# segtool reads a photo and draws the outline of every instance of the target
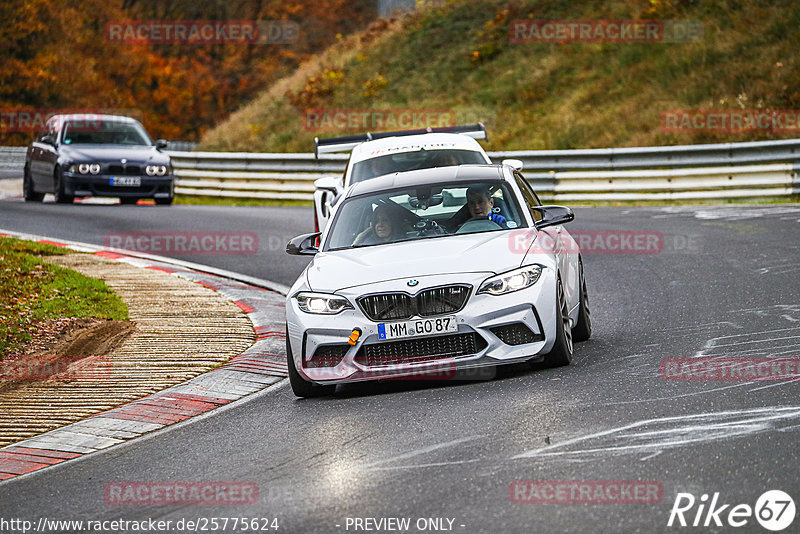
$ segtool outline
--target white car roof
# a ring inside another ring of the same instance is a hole
[[[485,153],[480,144],[473,138],[463,134],[447,133],[426,133],[417,135],[384,138],[370,141],[366,141],[354,147],[351,154],[350,163],[355,163],[376,157],[389,154],[416,151],[421,149],[430,150],[467,150]]]

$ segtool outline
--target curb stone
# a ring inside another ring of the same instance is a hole
[[[169,259],[152,256],[145,258],[128,255],[123,252],[81,243],[69,243],[2,230],[1,237],[14,237],[64,246],[142,268],[162,271],[191,281],[218,292],[245,312],[253,324],[257,339],[252,346],[219,367],[185,382],[80,421],[13,444],[0,449],[0,481],[7,480],[96,452],[210,411],[264,389],[284,379],[287,375],[284,339],[284,296],[275,291],[208,272],[201,272]],[[268,287],[280,285],[264,281]]]

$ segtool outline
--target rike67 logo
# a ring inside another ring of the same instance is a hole
[[[719,492],[715,492],[709,502],[709,494],[703,494],[698,500],[691,493],[678,493],[669,516],[667,526],[692,527],[727,527],[738,528],[753,524],[753,518],[765,529],[776,532],[785,530],[793,523],[796,513],[795,504],[791,496],[780,490],[770,490],[762,494],[757,500],[754,507],[744,503],[733,506],[721,501]]]

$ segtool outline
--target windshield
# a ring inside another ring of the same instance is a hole
[[[516,198],[506,183],[484,182],[429,185],[399,189],[355,197],[345,200],[333,221],[323,249],[327,251],[463,234],[511,229],[527,226]]]
[[[396,172],[400,172],[437,167],[466,164],[483,164],[487,163],[482,154],[476,151],[451,149],[443,150],[429,150],[421,149],[411,152],[402,152],[375,157],[355,163],[350,180],[351,184],[370,179],[379,176]]]
[[[87,119],[85,120],[71,120],[65,123],[62,135],[62,143],[67,144],[104,144],[127,145],[152,145],[152,141],[141,125],[134,122],[107,120]]]

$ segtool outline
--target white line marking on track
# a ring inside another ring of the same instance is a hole
[[[538,449],[532,449],[511,458],[516,459],[542,457],[595,457],[599,454],[650,454],[690,444],[697,444],[779,430],[786,427],[778,426],[787,423],[795,423],[800,417],[800,406],[770,407],[659,418],[639,421],[607,430],[579,437]]]

